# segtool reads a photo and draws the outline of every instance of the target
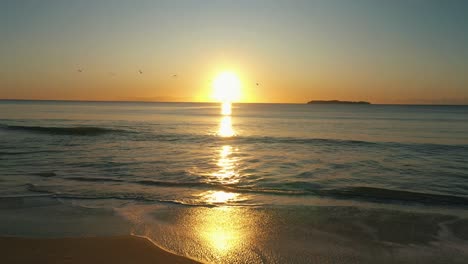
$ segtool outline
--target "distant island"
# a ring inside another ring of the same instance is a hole
[[[314,100],[310,101],[306,104],[363,104],[367,105],[371,104],[370,102],[362,101],[349,101],[331,100]]]

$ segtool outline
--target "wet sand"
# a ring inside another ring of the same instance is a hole
[[[144,238],[132,236],[117,236],[115,237],[94,237],[72,238],[28,238],[6,237],[0,237],[0,254],[2,263],[60,263],[75,264],[110,263],[114,264],[125,263],[178,263],[182,264],[189,263],[200,263],[190,259],[170,253],[156,246],[148,240]]]

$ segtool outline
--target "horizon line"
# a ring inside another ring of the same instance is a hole
[[[156,101],[134,100],[90,100],[68,99],[24,99],[0,98],[0,101],[31,101],[54,102],[81,102],[110,103],[170,103],[195,103],[206,104],[210,103],[213,104],[217,104],[221,102],[208,101],[204,102],[200,101]],[[457,103],[451,104],[445,104],[423,103],[372,103],[371,101],[369,105],[403,105],[426,106],[468,106],[468,103],[456,104]],[[285,102],[231,102],[234,104],[299,104],[297,105],[307,104],[308,100],[303,103]]]

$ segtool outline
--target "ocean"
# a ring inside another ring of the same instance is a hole
[[[210,263],[466,263],[468,254],[468,106],[253,104],[233,104],[232,116],[221,116],[219,103],[203,103],[22,101],[0,101],[0,235],[52,237],[106,235],[130,233],[147,237],[156,244],[172,252]]]

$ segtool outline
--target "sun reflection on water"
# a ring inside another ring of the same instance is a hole
[[[219,169],[212,173],[215,181],[220,182],[224,184],[233,184],[239,182],[239,175],[236,170],[236,159],[232,157],[233,152],[233,148],[229,145],[223,145],[220,151],[217,165]]]
[[[220,207],[218,208],[213,208],[208,212],[198,219],[198,227],[200,231],[199,234],[201,239],[216,255],[221,256],[231,254],[241,249],[248,240],[251,233],[249,229],[245,228],[245,222],[251,221],[251,219],[243,219],[243,215],[237,209],[229,207]]]
[[[232,120],[231,116],[223,116],[220,121],[218,135],[222,137],[231,137],[235,135],[235,133],[232,126]]]
[[[206,192],[201,194],[203,200],[211,204],[225,204],[229,202],[236,201],[239,195],[238,193],[227,192],[223,191],[208,191]]]
[[[231,115],[232,113],[232,106],[231,102],[227,101],[226,102],[222,102],[221,105],[221,114],[224,115]]]
[[[242,250],[251,235],[251,227],[245,224],[253,219],[245,219],[243,214],[239,214],[240,210],[229,205],[246,199],[239,193],[217,190],[210,190],[199,194],[199,199],[207,204],[219,206],[208,210],[203,214],[198,215],[195,221],[196,225],[194,229],[198,236],[198,238],[215,257],[220,259],[234,254]],[[216,162],[217,168],[207,175],[207,181],[225,186],[231,186],[240,182],[240,176],[237,166],[238,160],[234,155],[237,149],[230,145],[222,145],[217,153]],[[221,118],[219,124],[218,136],[228,138],[236,135],[232,125],[232,107],[231,102],[225,101],[221,105]]]
[[[208,217],[204,219],[206,221],[203,229],[202,236],[211,246],[214,249],[220,253],[226,253],[233,248],[237,246],[240,242],[241,233],[234,229],[230,222],[232,217],[235,216],[231,212],[229,208],[216,208],[217,213],[209,215]]]

